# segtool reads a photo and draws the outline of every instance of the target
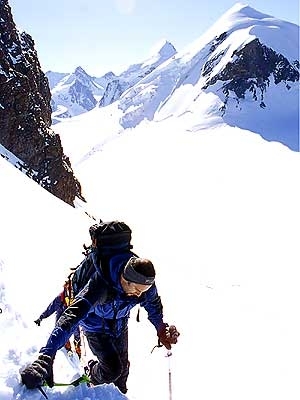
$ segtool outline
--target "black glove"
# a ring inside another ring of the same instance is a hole
[[[43,319],[39,318],[38,319],[34,321],[39,327],[40,325],[42,320]]]
[[[22,383],[29,389],[35,389],[41,386],[45,383],[50,387],[54,387],[53,372],[53,358],[47,355],[41,354],[36,361],[29,365],[23,370],[21,371],[21,375]]]
[[[158,334],[159,342],[169,350],[171,349],[171,345],[177,343],[177,340],[180,334],[177,330],[177,328],[173,325],[169,326],[168,324],[163,324],[158,330]]]

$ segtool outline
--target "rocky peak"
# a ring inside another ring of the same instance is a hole
[[[80,184],[74,175],[69,159],[64,154],[59,135],[55,134],[50,128],[51,124],[51,109],[50,104],[51,96],[48,81],[41,69],[37,54],[34,45],[34,41],[31,36],[24,32],[20,34],[17,30],[7,0],[0,0],[0,142],[7,150],[15,155],[20,161],[24,172],[32,171],[30,176],[43,187],[56,196],[73,206],[75,197],[83,199]]]
[[[112,79],[116,78],[116,75],[111,71],[107,73],[101,78],[99,79],[103,79],[109,81],[114,80]]]
[[[84,109],[84,110],[89,111],[91,110],[96,106],[97,102],[93,95],[93,94],[90,88],[80,80],[76,80],[73,84],[73,85],[70,86],[69,91],[70,98],[73,103],[76,103]]]
[[[87,74],[83,68],[79,66],[71,73],[64,76],[64,75],[58,73],[48,72],[46,74],[50,82],[55,82],[55,86],[51,86],[52,96],[52,100],[51,104],[52,112],[52,124],[55,124],[65,118],[69,118],[91,110],[97,105],[98,98],[102,96],[104,90],[102,86],[98,83],[96,79]],[[55,79],[61,75],[62,79]]]
[[[117,79],[114,80],[108,83],[104,94],[100,100],[99,103],[99,107],[104,107],[114,102],[119,99],[122,94],[126,89],[127,87],[126,83],[122,83]]]
[[[86,73],[86,71],[80,66],[76,68],[74,72],[75,78],[75,80],[79,81],[81,83],[86,86],[88,86],[92,80],[92,77]]]

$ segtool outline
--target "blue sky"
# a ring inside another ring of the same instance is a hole
[[[208,1],[204,3],[198,0],[131,0],[75,0],[53,0],[49,1],[31,0],[9,0],[15,22],[20,30],[24,30],[33,37],[41,64],[44,71],[71,72],[80,64],[89,74],[98,76],[111,70],[116,73],[120,72],[126,67],[131,64],[140,62],[147,58],[152,47],[159,41],[164,38],[170,41],[179,51],[203,34],[215,21],[237,2],[229,0]],[[272,0],[253,0],[249,2],[243,2],[259,11],[287,21],[299,24],[299,0],[289,0],[288,7],[283,7],[281,2],[276,2]]]

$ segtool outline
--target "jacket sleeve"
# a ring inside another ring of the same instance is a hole
[[[47,318],[53,314],[60,306],[61,301],[60,294],[48,305],[48,306],[44,312],[40,315],[40,319],[44,319]]]
[[[75,298],[71,305],[66,308],[58,320],[54,329],[48,339],[46,346],[41,348],[40,353],[54,356],[58,349],[64,346],[64,345],[79,325],[81,320],[84,319],[90,310],[99,300],[106,290],[106,286],[96,271],[86,285]]]
[[[148,314],[148,318],[151,323],[155,326],[156,330],[163,324],[163,307],[160,296],[158,294],[155,284],[145,293],[145,298],[141,301],[141,306],[145,308]]]

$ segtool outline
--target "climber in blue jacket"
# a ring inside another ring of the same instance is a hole
[[[156,329],[159,343],[169,349],[176,343],[179,333],[174,325],[170,326],[163,321],[163,307],[155,283],[155,270],[151,260],[125,254],[115,256],[110,260],[107,273],[102,273],[98,268],[85,286],[61,315],[45,346],[41,348],[39,358],[20,372],[22,381],[28,389],[35,389],[47,383],[51,388],[54,384],[53,373],[53,363],[56,352],[64,345],[80,324],[87,339],[90,349],[98,360],[90,360],[88,364],[88,374],[93,385],[97,385],[105,383],[114,383],[123,394],[127,392],[126,384],[129,372],[128,349],[128,320],[131,308],[139,304],[147,311],[149,319]]]

